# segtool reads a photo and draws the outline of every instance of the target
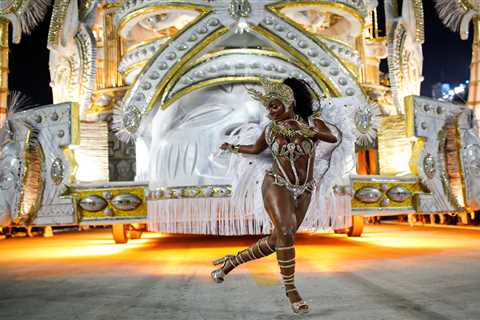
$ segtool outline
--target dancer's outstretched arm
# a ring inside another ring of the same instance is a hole
[[[264,130],[257,140],[254,145],[234,145],[227,143],[223,143],[220,148],[223,150],[230,150],[234,152],[248,154],[258,154],[264,151],[268,146],[265,139],[265,130]]]

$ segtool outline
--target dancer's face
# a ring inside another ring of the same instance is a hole
[[[267,108],[268,114],[270,119],[275,120],[283,120],[288,113],[286,108],[283,103],[279,100],[277,99],[273,99],[269,104]]]

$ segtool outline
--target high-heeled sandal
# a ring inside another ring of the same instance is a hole
[[[310,308],[308,304],[305,301],[301,300],[302,301],[291,303],[291,305],[292,311],[297,314],[306,314],[310,312]]]
[[[291,304],[292,311],[297,314],[306,314],[310,312],[310,308],[308,304],[303,300],[301,300],[297,302],[290,302]],[[286,291],[286,295],[288,299],[288,293],[290,292],[297,291],[297,289],[295,287],[294,289],[290,289]]]
[[[212,271],[210,275],[211,275],[212,280],[217,283],[221,283],[224,282],[224,279],[226,275],[224,271],[224,270],[226,263],[231,263],[232,265],[232,259],[235,257],[232,255],[227,255],[223,257],[212,262],[215,266],[222,264],[223,264],[222,267]]]

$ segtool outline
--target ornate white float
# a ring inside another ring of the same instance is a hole
[[[423,10],[421,0],[404,1],[401,13],[395,0],[386,1],[385,37],[378,31],[377,0],[260,1],[237,0],[189,1],[139,0],[115,1],[86,1],[60,0],[54,2],[48,45],[51,52],[50,66],[55,105],[38,108],[26,113],[11,113],[2,133],[2,156],[9,164],[2,167],[2,180],[8,182],[2,195],[2,221],[42,224],[113,224],[116,241],[125,242],[128,236],[137,237],[149,221],[148,230],[210,234],[239,234],[268,232],[256,222],[240,217],[230,205],[231,183],[223,168],[212,161],[212,156],[229,133],[242,124],[263,122],[263,108],[246,94],[247,89],[258,84],[260,77],[279,79],[292,77],[304,79],[332,105],[322,111],[346,111],[345,126],[354,129],[356,142],[344,153],[345,173],[332,184],[331,195],[353,216],[341,225],[332,223],[318,227],[323,229],[348,227],[349,235],[361,235],[362,216],[442,212],[465,214],[478,209],[480,194],[477,176],[480,147],[471,109],[418,97],[422,79]],[[29,1],[13,1],[14,6],[0,7],[0,15],[16,28],[15,16],[21,15],[19,4]],[[380,71],[380,60],[388,57],[390,77],[388,83]],[[37,196],[32,196],[26,180],[35,182]],[[43,127],[52,121],[66,127]],[[17,198],[4,196],[9,192],[19,192]],[[36,132],[34,144],[30,132]],[[84,170],[91,163],[94,169]],[[54,111],[59,119],[52,120]]]

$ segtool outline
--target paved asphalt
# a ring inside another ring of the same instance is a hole
[[[235,238],[147,234],[141,239],[121,245],[114,244],[107,230],[94,230],[81,232],[58,233],[52,238],[19,238],[0,240],[0,320],[57,319],[114,320],[155,319],[229,320],[252,319],[256,320],[297,319],[301,317],[292,314],[280,284],[278,269],[274,256],[243,265],[228,276],[224,284],[215,284],[208,278],[212,267],[209,261],[228,253],[233,253],[256,241],[257,237],[239,237]],[[303,296],[311,306],[312,312],[302,318],[308,319],[371,320],[384,319],[413,320],[480,319],[480,231],[391,225],[367,226],[363,238],[351,238],[335,234],[301,234],[297,240],[297,284]]]

